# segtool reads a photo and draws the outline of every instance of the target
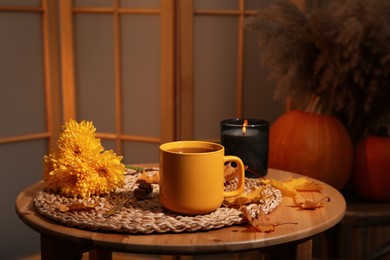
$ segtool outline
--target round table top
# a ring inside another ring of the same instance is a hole
[[[49,219],[37,212],[33,204],[34,195],[45,187],[44,181],[40,181],[24,189],[18,196],[16,200],[16,211],[21,220],[34,230],[46,236],[77,242],[87,243],[97,248],[103,248],[107,250],[124,252],[158,254],[199,254],[229,252],[235,252],[256,249],[302,240],[308,239],[332,227],[343,219],[346,209],[346,202],[340,192],[325,183],[315,180],[315,182],[320,184],[323,188],[322,192],[299,192],[304,197],[316,201],[326,196],[330,198],[330,202],[326,202],[324,207],[311,210],[303,210],[294,206],[290,198],[284,197],[280,206],[266,217],[273,223],[297,222],[297,224],[278,225],[274,231],[269,233],[258,232],[247,224],[237,225],[229,227],[207,231],[184,233],[142,234],[131,234],[88,230],[67,226]],[[269,168],[267,178],[277,180],[285,180],[290,177],[296,178],[301,176],[293,173]]]

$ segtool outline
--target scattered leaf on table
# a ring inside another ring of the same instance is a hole
[[[262,193],[263,191],[263,187],[252,188],[248,193],[244,193],[241,195],[236,197],[232,197],[226,198],[225,199],[223,203],[224,206],[234,208],[239,208],[244,205],[252,203],[256,203],[263,199],[264,197]]]
[[[311,181],[304,177],[299,177],[301,178],[291,178],[290,180],[283,182],[284,185],[291,189],[298,191],[302,191],[321,192],[322,190],[322,186],[312,181]]]
[[[314,209],[319,208],[324,206],[324,201],[330,201],[330,198],[328,197],[323,198],[316,202],[310,199],[305,199],[298,194],[298,192],[322,192],[322,186],[304,177],[300,177],[298,178],[291,178],[285,181],[278,181],[269,179],[265,179],[261,182],[264,184],[270,184],[281,191],[283,196],[290,197],[293,199],[295,205],[303,209]]]
[[[140,175],[138,178],[137,182],[142,181],[146,181],[147,183],[154,184],[158,184],[160,182],[160,178],[159,171],[146,171],[144,170]]]
[[[324,206],[325,201],[329,202],[330,200],[330,198],[329,197],[325,197],[317,201],[314,201],[310,199],[305,199],[298,195],[295,197],[294,198],[294,203],[302,209],[313,209],[320,208]]]
[[[268,183],[272,185],[276,188],[282,191],[282,195],[287,196],[293,198],[297,195],[297,191],[302,191],[321,192],[323,187],[319,185],[312,181],[305,178],[306,177],[301,177],[299,178],[290,178],[289,180],[283,181],[278,181],[269,179],[265,179],[262,181],[264,184],[268,184]]]
[[[275,227],[280,225],[289,224],[298,224],[297,222],[293,222],[279,223],[281,222],[275,223],[268,223],[268,220],[266,219],[264,214],[260,211],[256,217],[253,217],[249,210],[245,207],[241,207],[240,209],[243,214],[244,218],[249,222],[252,227],[261,232],[268,233],[275,231]]]
[[[273,186],[281,191],[283,196],[292,197],[292,198],[296,196],[297,194],[298,193],[294,190],[284,185],[283,182],[269,179],[265,179],[261,181],[263,182],[261,183],[265,184],[269,184]]]

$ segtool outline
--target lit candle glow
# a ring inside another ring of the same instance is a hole
[[[246,128],[248,124],[248,120],[246,119],[245,119],[243,124],[242,131],[243,135],[247,134],[246,133]]]
[[[221,122],[221,143],[225,148],[225,155],[235,155],[241,158],[243,162],[248,168],[246,171],[246,177],[259,177],[267,175],[268,165],[268,140],[269,124],[266,120],[250,119],[228,119]]]

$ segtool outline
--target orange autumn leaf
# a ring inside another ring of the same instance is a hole
[[[323,207],[325,203],[325,201],[329,202],[330,200],[330,198],[329,197],[325,197],[317,201],[314,201],[310,199],[305,199],[298,195],[295,197],[294,198],[294,203],[299,207],[302,209],[307,209],[312,210],[314,209]]]
[[[292,198],[296,196],[297,194],[298,193],[294,190],[284,185],[283,182],[269,179],[265,179],[261,182],[264,184],[269,184],[273,186],[277,189],[280,190],[283,196],[292,197]]]
[[[321,192],[322,190],[322,186],[314,182],[309,180],[304,177],[299,177],[301,178],[291,178],[291,179],[284,182],[283,183],[285,186],[291,189],[298,191],[302,191]]]
[[[140,175],[138,178],[137,182],[144,181],[151,184],[158,184],[160,182],[160,178],[159,171],[146,171],[144,170]]]
[[[236,197],[232,197],[226,198],[225,199],[223,203],[224,206],[234,208],[239,208],[244,205],[252,203],[256,203],[260,201],[260,200],[264,198],[263,193],[263,187],[252,188],[248,193],[244,193],[241,195]]]
[[[323,207],[325,205],[325,201],[330,201],[330,197],[325,197],[318,201],[314,201],[310,199],[305,199],[298,194],[298,192],[322,192],[322,186],[304,177],[300,177],[298,178],[291,178],[285,181],[268,180],[270,179],[263,180],[263,183],[268,183],[272,185],[281,191],[283,196],[290,197],[293,199],[295,206],[300,207],[298,208],[310,210]]]
[[[253,217],[249,210],[245,207],[241,207],[240,209],[243,214],[244,219],[246,219],[253,228],[260,232],[269,233],[275,231],[276,226],[287,224],[298,224],[297,222],[293,222],[279,223],[281,222],[275,223],[268,223],[268,221],[265,217],[263,213],[261,212],[255,217]]]
[[[283,195],[289,197],[294,198],[297,194],[298,191],[319,192],[323,191],[322,190],[322,186],[304,177],[299,177],[301,178],[291,178],[285,181],[279,181],[268,179],[263,180],[264,185],[265,184],[270,184],[281,191]]]

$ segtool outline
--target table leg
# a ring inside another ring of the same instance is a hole
[[[111,251],[95,249],[89,252],[89,260],[112,260],[112,253]]]
[[[57,260],[66,259],[81,259],[83,252],[82,248],[78,245],[67,241],[45,236],[46,235],[41,235],[41,259],[46,260],[59,259]]]
[[[312,240],[309,240],[298,244],[296,247],[296,259],[309,260],[313,259],[312,258]]]

